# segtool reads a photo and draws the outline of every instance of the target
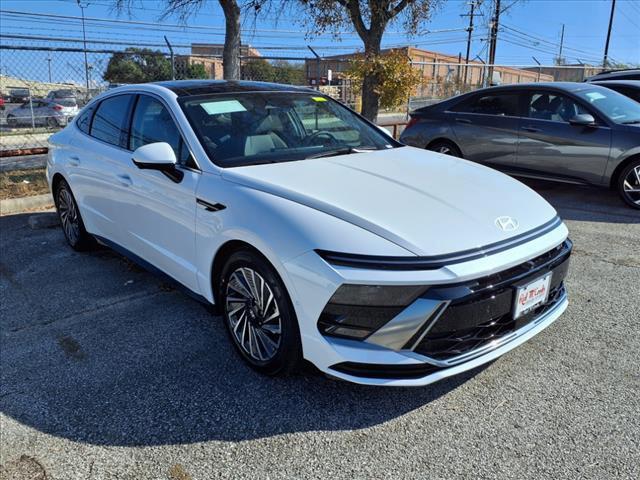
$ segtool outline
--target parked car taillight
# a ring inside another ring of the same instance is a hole
[[[410,128],[418,122],[418,118],[414,116],[411,116],[405,128],[406,129]]]
[[[53,108],[53,110],[59,111],[63,110],[64,107],[60,105],[55,105],[51,108]]]

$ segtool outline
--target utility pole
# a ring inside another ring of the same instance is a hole
[[[84,4],[80,0],[76,0],[78,5],[81,9],[82,15],[82,22],[83,40],[84,62],[85,71],[86,93],[87,97],[89,94],[89,71],[87,55],[87,44],[86,39],[85,20],[84,9],[89,5],[88,2]]]
[[[558,64],[559,65],[564,63],[562,58],[563,44],[564,38],[565,24],[562,24],[561,36],[560,43],[558,58],[557,62]]]
[[[614,15],[615,10],[616,0],[612,0],[610,17],[609,22],[604,54],[603,64],[603,68],[606,69],[608,65],[608,55],[610,39],[611,34]]]
[[[460,16],[469,16],[469,25],[467,29],[468,34],[467,39],[466,53],[465,58],[464,77],[464,84],[466,85],[468,82],[468,69],[471,41],[472,33],[474,28],[473,23],[474,16],[476,4],[476,0],[472,0],[469,4],[470,8],[469,14]]]
[[[488,68],[488,82],[491,86],[493,79],[493,72],[494,68],[497,38],[499,24],[500,6],[500,0],[495,0],[495,9],[493,18],[491,24],[490,40]]]

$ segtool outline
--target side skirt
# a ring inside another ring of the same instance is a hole
[[[212,309],[217,308],[203,296],[195,292],[174,278],[132,252],[118,244],[98,235],[92,234],[98,242],[120,254],[156,276],[170,283],[178,289],[192,298]]]

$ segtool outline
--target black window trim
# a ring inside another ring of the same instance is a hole
[[[90,133],[95,115],[101,103],[108,99],[123,95],[130,95],[137,98],[132,100],[131,109],[129,107],[127,125],[127,147],[129,146],[130,129],[133,118],[133,114],[138,102],[140,95],[148,95],[161,102],[168,111],[181,136],[183,142],[186,146],[197,168],[190,167],[185,165],[176,164],[176,167],[198,173],[203,173],[197,159],[189,143],[185,138],[184,132],[176,118],[172,110],[163,98],[154,93],[141,90],[120,92],[105,96],[88,103],[78,115],[74,119],[74,126],[80,133],[88,137],[105,145],[130,153],[133,152],[129,148],[124,148],[118,145],[111,144],[82,131],[77,125],[77,121],[85,110],[93,107],[89,128]]]

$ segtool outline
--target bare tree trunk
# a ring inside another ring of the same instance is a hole
[[[365,75],[362,85],[362,107],[361,114],[370,121],[375,122],[379,109],[379,103],[380,95],[375,91],[379,83],[379,79],[377,75]],[[376,38],[376,33],[369,29],[369,37],[367,42],[365,42],[365,57],[374,57],[380,54],[381,34]]]
[[[223,52],[223,75],[225,80],[239,80],[241,76],[240,68],[241,42],[240,17],[240,9],[237,0],[219,0],[225,16],[225,40]]]

